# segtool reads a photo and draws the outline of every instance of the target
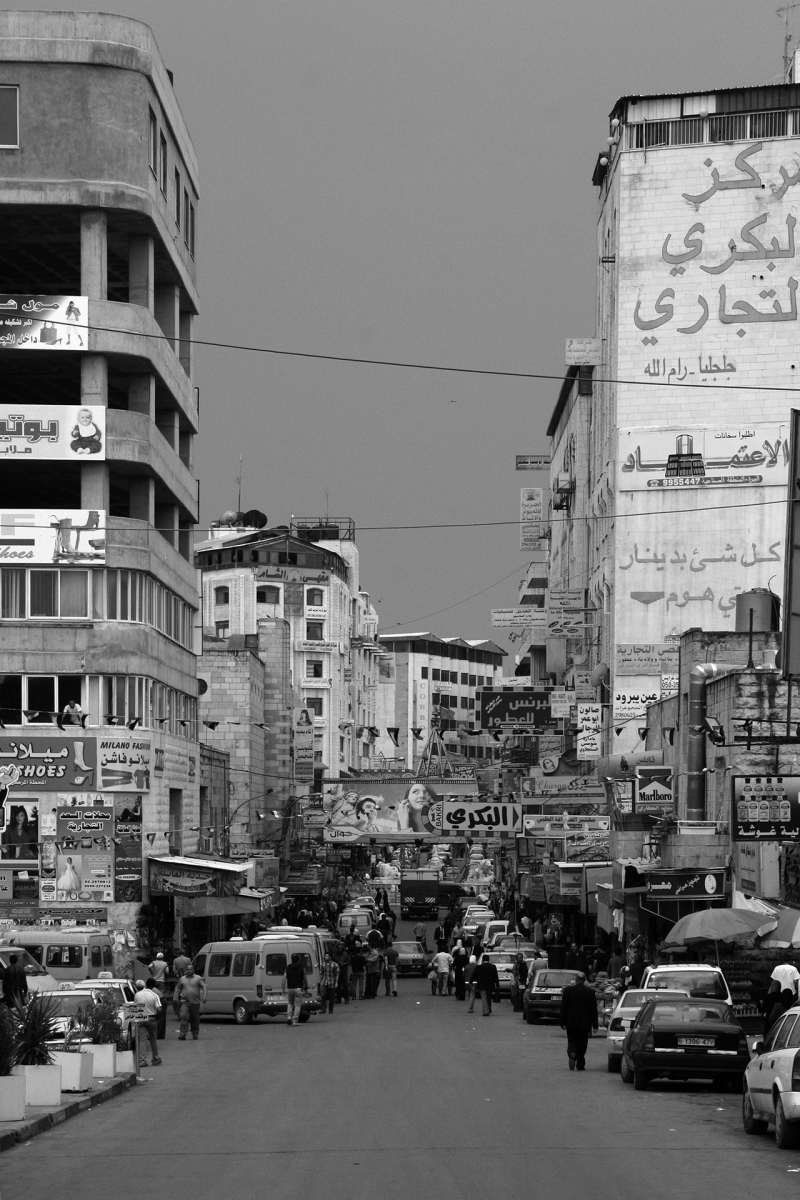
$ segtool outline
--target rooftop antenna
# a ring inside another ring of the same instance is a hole
[[[789,13],[795,9],[800,8],[800,3],[794,3],[782,7],[776,10],[776,15],[780,16],[784,14],[785,22],[785,27],[783,57],[784,81],[788,81],[791,61],[791,57],[789,50],[792,38],[789,32]]]
[[[237,477],[238,493],[237,512],[241,512],[242,475],[243,461],[243,456],[240,454],[239,465],[239,473]]]
[[[329,523],[329,494],[326,488],[325,496],[326,498],[326,512],[325,521],[326,527]]]

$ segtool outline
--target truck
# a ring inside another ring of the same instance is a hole
[[[421,868],[422,869],[406,869],[401,872],[400,888],[401,919],[422,918],[437,919],[439,906],[439,879],[437,870]]]

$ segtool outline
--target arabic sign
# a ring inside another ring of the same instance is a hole
[[[468,803],[445,801],[431,809],[431,820],[435,828],[440,829],[443,837],[450,836],[454,833],[479,834],[488,833],[509,832],[522,833],[522,804],[496,803],[483,804],[472,802]]]
[[[585,606],[585,599],[586,595],[584,589],[549,589],[547,593],[547,601],[546,606],[549,617],[562,616],[566,614],[575,615],[581,613]]]
[[[519,689],[512,692],[497,692],[485,689],[478,694],[480,712],[479,717],[481,729],[496,729],[504,724],[526,724],[540,728],[548,727],[552,720],[549,692],[533,689]]]
[[[553,616],[548,612],[545,629],[547,638],[583,638],[593,628],[592,613],[570,614],[566,613],[560,616]]]
[[[549,468],[551,461],[551,455],[516,455],[516,470],[544,470]]]
[[[1,294],[0,299],[0,349],[69,350],[86,350],[88,346],[88,297],[14,295]]]
[[[56,843],[58,848],[56,867],[56,901],[108,902],[114,900],[113,881],[112,837],[114,833],[114,809],[106,806],[66,807],[57,809]]]
[[[577,798],[586,797],[593,799],[605,800],[605,790],[594,772],[589,775],[561,775],[526,779],[522,779],[522,789],[523,795],[534,796],[563,796],[570,794]]]
[[[0,511],[0,563],[29,565],[35,563],[69,565],[97,564],[105,562],[105,510],[73,510],[31,509],[27,511],[6,510]]]
[[[558,863],[558,891],[561,896],[571,896],[580,897],[583,889],[583,866],[566,866]]]
[[[97,461],[105,460],[105,441],[106,409],[101,406],[26,406],[18,402],[0,404],[0,459],[61,460],[74,461],[83,456],[91,456]]]
[[[571,707],[575,705],[576,701],[574,692],[560,691],[553,691],[550,695],[551,714],[554,719],[569,719]]]
[[[49,791],[83,790],[94,785],[96,761],[96,739],[92,736],[81,739],[56,737],[42,737],[0,738],[0,784],[17,790],[34,788]]]
[[[575,692],[577,699],[593,700],[596,694],[596,689],[592,684],[592,672],[575,670],[574,675]]]
[[[602,704],[594,702],[578,702],[577,707],[577,761],[590,761],[598,759],[602,753]]]
[[[304,639],[297,639],[295,642],[295,650],[302,652],[327,653],[338,653],[340,650],[340,645],[338,641],[319,641]]]
[[[232,872],[213,871],[213,867],[204,866],[190,867],[183,864],[162,863],[150,858],[149,863],[149,889],[151,894],[177,895],[195,897],[215,896],[222,897],[235,895],[243,884],[244,874],[237,875]]]
[[[99,777],[99,787],[105,791],[129,791],[146,792],[150,790],[151,754],[151,741],[149,737],[133,733],[97,738],[97,754]]]
[[[544,541],[542,537],[543,499],[543,488],[522,488],[520,494],[520,551],[537,551],[544,548]]]
[[[603,832],[607,834],[610,829],[610,818],[606,816],[590,816],[566,812],[562,814],[525,815],[524,820],[524,832],[526,836],[561,838],[570,833],[580,833]]]
[[[647,705],[659,701],[661,694],[660,678],[656,676],[627,676],[620,682],[625,686],[615,687],[613,699],[613,717],[615,721],[624,721],[645,716]]]
[[[114,799],[115,822],[114,875],[114,901],[126,903],[142,902],[143,865],[142,856],[142,811],[143,799],[141,795],[116,795]]]
[[[565,348],[565,365],[570,366],[597,366],[601,364],[602,358],[602,340],[598,338],[567,338]]]
[[[545,612],[530,605],[513,608],[493,609],[491,613],[491,623],[493,628],[523,627],[534,628],[545,628]]]
[[[399,842],[438,838],[441,834],[441,822],[435,823],[431,812],[444,801],[478,800],[478,787],[474,778],[455,777],[419,779],[411,777],[399,778],[395,775],[323,780],[324,842],[331,843],[369,842],[376,839],[382,842]]]
[[[314,727],[308,710],[302,709],[294,725],[293,752],[293,765],[294,779],[299,782],[313,782],[314,774]]]
[[[695,898],[718,898],[724,895],[725,868],[708,870],[692,869],[654,870],[646,875],[647,895],[653,898],[672,900]]]
[[[800,839],[800,776],[763,777],[753,776],[739,776],[732,779],[732,837],[734,841],[747,842],[782,841],[797,843]]]
[[[641,766],[638,772],[637,787],[634,803],[635,814],[663,815],[674,812],[675,804],[672,788],[673,768],[669,766]]]
[[[679,644],[665,642],[663,643],[618,643],[616,647],[615,675],[658,675],[663,676],[677,674],[679,667]]]
[[[744,487],[758,485],[786,487],[788,475],[789,447],[787,424],[771,427],[746,425],[718,428],[705,428],[693,425],[665,428],[658,427],[622,429],[619,436],[619,489],[623,491],[652,490],[683,490],[687,488],[713,489],[722,486]]]

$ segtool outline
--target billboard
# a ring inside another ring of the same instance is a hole
[[[524,627],[542,629],[546,628],[546,615],[543,609],[532,606],[515,607],[491,610],[491,624],[493,628]]]
[[[325,779],[322,784],[324,821],[323,840],[330,843],[368,842],[372,839],[397,842],[443,837],[441,803],[446,802],[478,801],[478,789],[476,779],[431,777],[426,779],[393,775],[342,779]]]
[[[105,532],[106,514],[104,510],[70,510],[30,509],[26,511],[3,509],[0,513],[0,565],[56,564],[68,565],[101,564],[105,562],[106,539]]]
[[[79,351],[88,349],[88,298],[81,296],[39,296],[0,293],[0,349],[29,350],[62,350]]]
[[[76,461],[89,455],[96,461],[105,460],[106,428],[106,409],[102,406],[60,406],[46,405],[24,406],[20,402],[0,404],[0,461],[38,461],[47,460]]]
[[[620,491],[683,491],[687,489],[715,490],[720,487],[787,486],[789,451],[789,428],[787,423],[776,423],[773,427],[750,424],[719,428],[692,425],[622,429],[619,436],[619,469],[618,486]]]
[[[550,705],[550,693],[540,689],[527,688],[498,692],[485,689],[478,693],[479,709],[479,720],[481,729],[496,729],[505,724],[524,724],[539,728],[545,728],[552,725],[552,715]]]
[[[295,782],[313,782],[314,774],[314,728],[308,709],[302,709],[294,724],[293,753],[293,770]]]
[[[150,737],[133,732],[97,737],[97,757],[99,781],[97,786],[106,791],[125,791],[148,792],[150,788],[152,749]]]
[[[432,808],[430,816],[433,826],[441,829],[443,838],[458,833],[473,834],[479,836],[502,832],[512,832],[518,834],[522,832],[522,804],[496,802],[484,803],[444,801]]]
[[[653,870],[646,875],[647,896],[654,899],[679,900],[694,898],[724,898],[725,868],[711,869],[684,868],[676,869]]]
[[[143,870],[142,857],[142,825],[143,795],[121,795],[114,796],[114,901],[123,903],[141,902]]]
[[[113,864],[114,809],[103,804],[90,807],[59,807],[56,813],[56,901],[61,902],[108,902],[114,900]]]
[[[546,549],[546,543],[542,537],[543,503],[543,488],[522,488],[520,494],[520,551],[535,551]]]
[[[733,840],[739,842],[755,842],[776,841],[794,843],[800,842],[800,776],[739,776],[732,779],[732,812],[731,827]]]
[[[41,791],[85,790],[94,786],[96,770],[96,739],[90,736],[78,739],[55,736],[23,736],[17,737],[0,737],[0,773],[2,786],[16,790],[34,788]]]

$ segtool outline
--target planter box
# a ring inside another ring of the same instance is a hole
[[[25,1077],[13,1074],[9,1076],[0,1076],[0,1122],[9,1121],[20,1121],[24,1119],[25,1113],[26,1089],[26,1082]]]
[[[57,1107],[61,1102],[61,1092],[62,1072],[60,1066],[51,1065],[47,1066],[18,1066],[13,1069],[13,1075],[24,1076],[26,1087],[26,1102],[27,1106],[50,1107]]]
[[[62,1068],[62,1082],[61,1087],[63,1092],[85,1092],[91,1090],[93,1078],[93,1057],[90,1053],[58,1052],[53,1052],[54,1063]]]
[[[91,1045],[85,1053],[93,1055],[93,1078],[112,1078],[116,1075],[117,1067],[117,1050],[116,1045],[110,1044]]]
[[[121,1075],[134,1074],[136,1070],[135,1054],[133,1050],[121,1051],[118,1050],[116,1057],[116,1074]]]

